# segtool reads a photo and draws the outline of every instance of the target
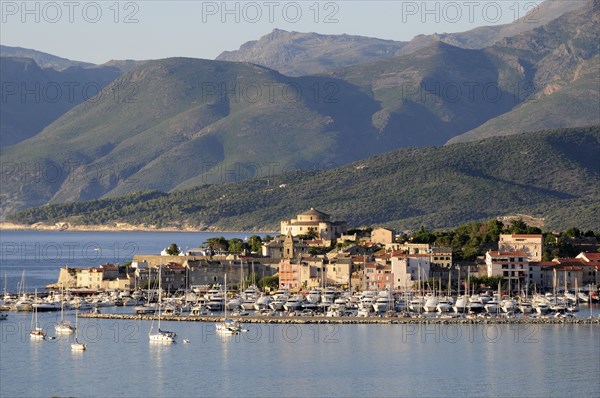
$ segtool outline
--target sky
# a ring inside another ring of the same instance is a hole
[[[29,48],[71,59],[99,64],[114,59],[157,59],[178,56],[213,59],[225,50],[234,50],[247,41],[255,40],[277,28],[289,31],[360,35],[400,41],[407,41],[419,34],[462,32],[479,26],[510,23],[523,16],[542,1],[511,0],[497,1],[368,1],[364,0],[350,1],[162,1],[78,1],[68,0],[46,1],[0,1],[0,44]]]

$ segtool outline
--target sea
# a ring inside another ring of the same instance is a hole
[[[185,322],[162,322],[161,328],[178,333],[178,341],[173,344],[148,342],[151,321],[79,318],[77,338],[88,346],[85,352],[71,352],[72,335],[37,342],[29,340],[32,314],[10,312],[7,319],[0,322],[0,397],[568,397],[600,397],[600,325],[497,325],[491,324],[469,325],[406,325],[245,324],[246,332],[235,336],[217,336],[213,323]],[[130,260],[134,253],[156,253],[173,242],[182,247],[197,247],[210,236],[243,237],[247,234],[123,232],[70,232],[2,231],[2,249],[1,274],[6,273],[9,290],[16,288],[25,269],[25,282],[28,291],[56,281],[60,266],[92,266],[104,262],[121,263]],[[55,336],[52,326],[59,321],[60,313],[39,313],[39,322],[50,336]],[[128,312],[128,307],[106,307],[103,312]],[[76,315],[69,310],[64,316],[74,323]],[[592,309],[593,316],[600,314],[596,304]]]

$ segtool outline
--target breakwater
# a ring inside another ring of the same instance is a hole
[[[542,318],[532,317],[517,317],[509,318],[503,317],[481,318],[427,318],[405,317],[332,317],[272,316],[245,316],[241,317],[231,316],[230,318],[243,323],[284,324],[577,324],[600,325],[600,317],[589,318],[547,317]],[[80,314],[80,318],[87,318],[121,320],[158,320],[157,316],[153,315],[94,313]],[[223,320],[222,316],[209,315],[203,316],[188,316],[162,315],[160,320],[165,321],[190,322],[219,322]]]

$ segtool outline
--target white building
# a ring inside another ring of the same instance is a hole
[[[516,288],[519,282],[523,283],[528,279],[529,265],[529,261],[525,252],[521,251],[512,251],[508,252],[498,251],[488,251],[485,256],[485,261],[487,269],[487,277],[498,276],[502,276],[506,283],[510,282],[511,286]]]
[[[415,282],[419,281],[419,279],[423,282],[428,280],[431,266],[430,261],[430,256],[427,254],[414,254],[410,255],[399,255],[391,257],[391,262],[392,268],[391,272],[394,277],[393,289],[409,290],[413,288]]]

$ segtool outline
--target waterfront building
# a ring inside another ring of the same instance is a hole
[[[419,281],[427,281],[430,276],[431,266],[430,259],[430,255],[425,253],[421,254],[414,254],[394,253],[391,257],[391,272],[394,278],[393,283],[393,289],[413,289],[415,282]]]
[[[507,285],[510,283],[512,288],[516,289],[519,283],[524,284],[528,276],[529,266],[529,261],[526,253],[522,251],[491,251],[486,252],[485,261],[488,277],[497,276],[501,276]]]

